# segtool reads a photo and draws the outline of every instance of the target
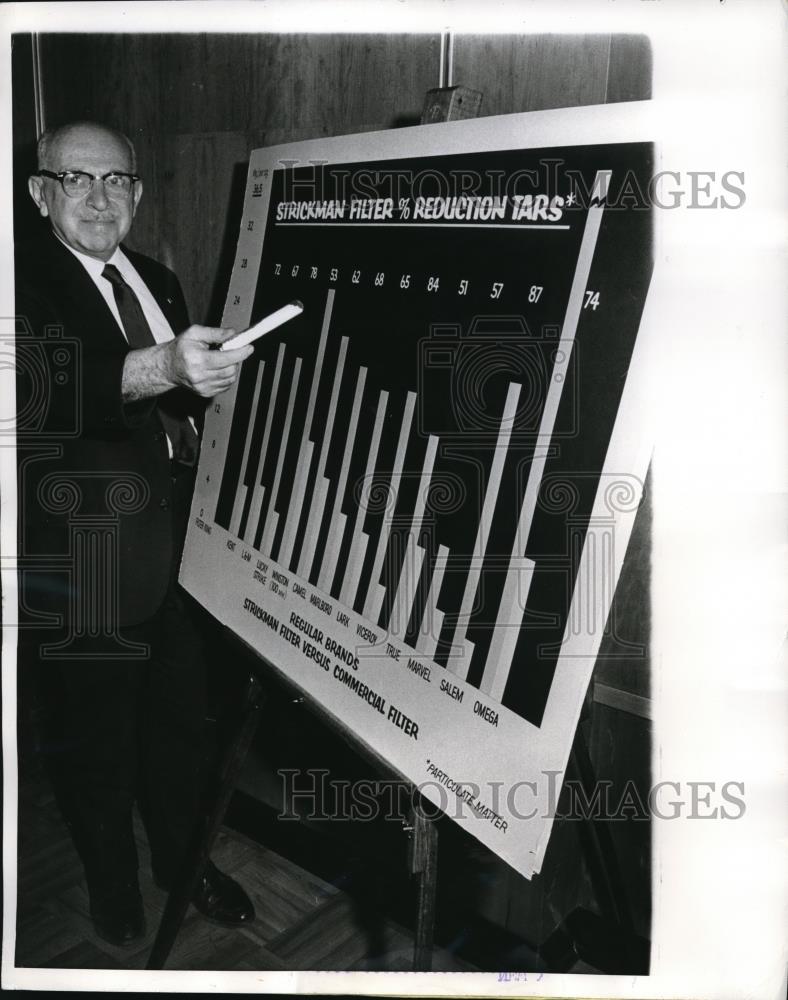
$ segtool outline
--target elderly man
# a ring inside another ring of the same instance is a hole
[[[251,349],[214,351],[234,331],[190,325],[176,275],[155,261],[122,247],[143,193],[132,144],[124,134],[84,121],[42,135],[38,148],[38,172],[29,178],[29,191],[44,222],[37,240],[15,247],[19,357],[43,358],[44,370],[21,364],[18,407],[20,419],[46,395],[45,417],[20,453],[21,551],[37,569],[22,581],[25,650],[52,705],[53,727],[43,746],[52,758],[55,791],[85,867],[93,923],[98,934],[115,945],[131,942],[144,933],[144,913],[138,882],[131,810],[136,799],[146,824],[156,882],[171,887],[200,815],[205,673],[199,614],[177,584],[177,571],[198,446],[200,404],[231,386]],[[241,887],[209,862],[192,902],[205,916],[223,924],[242,925],[254,919],[253,907]]]

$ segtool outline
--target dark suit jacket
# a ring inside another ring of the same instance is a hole
[[[149,619],[160,606],[170,581],[177,552],[177,525],[173,524],[171,467],[157,406],[162,403],[183,413],[187,396],[197,406],[198,398],[177,390],[162,397],[125,404],[121,397],[121,376],[128,345],[109,308],[80,262],[50,233],[30,244],[16,246],[17,392],[21,547],[22,565],[27,565],[22,592],[29,609],[69,614],[104,630]],[[188,316],[180,285],[172,272],[154,260],[123,248],[150,290],[176,334],[188,327]]]

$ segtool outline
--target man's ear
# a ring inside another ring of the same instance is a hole
[[[37,206],[42,217],[46,217],[50,214],[44,198],[43,185],[43,178],[37,175],[31,175],[28,180],[28,190],[32,198]]]
[[[136,212],[137,208],[143,192],[143,182],[140,180],[134,182],[133,189],[133,198],[132,217]]]

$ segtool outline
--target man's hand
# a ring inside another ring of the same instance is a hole
[[[254,352],[252,345],[224,352],[212,349],[236,334],[233,329],[191,326],[172,341],[129,352],[124,363],[122,382],[122,395],[125,402],[157,396],[177,386],[182,386],[207,399],[227,390],[238,377],[242,362]]]
[[[233,329],[192,326],[172,341],[171,376],[175,384],[186,387],[204,397],[209,398],[226,390],[234,383],[240,371],[240,364],[254,352],[252,345],[224,352],[210,349],[212,345],[217,346],[236,334]]]

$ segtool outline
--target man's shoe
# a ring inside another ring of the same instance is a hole
[[[108,886],[99,891],[90,891],[90,916],[97,935],[107,942],[117,946],[127,946],[145,935],[145,918],[141,895],[137,881],[133,880]]]
[[[245,891],[235,880],[218,870],[209,860],[192,896],[192,903],[198,911],[209,920],[222,926],[231,927],[245,926],[251,924],[255,918],[254,906]]]

